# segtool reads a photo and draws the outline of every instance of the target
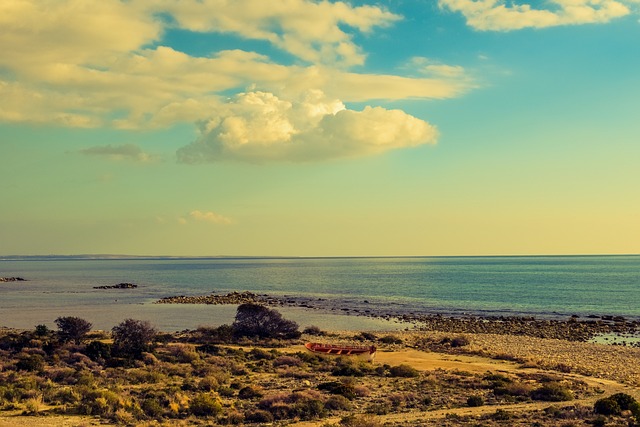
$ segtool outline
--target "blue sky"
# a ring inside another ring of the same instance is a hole
[[[640,167],[638,104],[640,97],[640,4],[635,0],[567,0],[531,3],[470,0],[351,2],[220,0],[47,1],[9,0],[0,4],[0,157],[4,166],[0,170],[0,255],[106,253],[148,255],[285,255],[296,256],[588,254],[640,252]]]

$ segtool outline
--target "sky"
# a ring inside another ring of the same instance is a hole
[[[463,0],[316,1],[308,0],[2,0],[0,10],[0,255],[105,254],[188,256],[410,256],[608,254],[640,254],[640,0],[563,0],[537,1]]]

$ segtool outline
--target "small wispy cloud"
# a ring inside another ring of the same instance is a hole
[[[89,156],[96,156],[109,158],[111,160],[128,160],[138,162],[151,162],[157,159],[156,157],[150,154],[144,152],[141,148],[134,144],[114,145],[96,146],[85,149],[79,150],[81,154]]]
[[[501,0],[439,0],[439,6],[461,14],[466,18],[468,26],[481,31],[504,31],[519,30],[525,28],[544,28],[557,26],[607,23],[613,20],[631,14],[631,9],[626,5],[636,3],[638,0],[554,0],[548,3],[552,5],[548,9],[542,8],[535,8],[526,1],[518,4]]]
[[[181,217],[177,219],[180,224],[186,224],[191,221],[200,222],[206,222],[216,224],[228,225],[233,223],[232,219],[212,211],[208,211],[204,212],[199,210],[194,210],[189,213],[187,217]]]
[[[469,80],[469,78],[466,74],[466,70],[461,66],[444,64],[425,57],[417,56],[411,59],[405,69],[411,69],[416,70],[421,74],[431,77],[446,79],[459,79],[461,82],[465,79]]]

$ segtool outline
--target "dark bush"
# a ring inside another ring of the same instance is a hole
[[[253,410],[245,414],[245,421],[264,424],[265,423],[269,423],[273,422],[274,418],[271,413],[265,410]]]
[[[360,367],[349,364],[344,364],[336,366],[332,369],[332,375],[336,376],[357,377],[361,377],[365,375],[363,371]]]
[[[482,406],[484,405],[484,401],[482,397],[480,396],[469,396],[467,400],[467,406],[472,407],[477,407]]]
[[[454,338],[450,341],[451,348],[452,347],[462,347],[470,344],[470,340],[467,337],[463,336],[459,336]]]
[[[42,371],[44,367],[45,363],[43,357],[37,354],[33,354],[35,355],[30,355],[21,357],[16,364],[16,368],[19,370],[30,371],[30,372],[37,371]]]
[[[621,409],[622,410],[632,410],[637,403],[636,399],[629,395],[625,393],[617,393],[610,396],[610,398],[617,402]]]
[[[259,398],[263,396],[262,390],[258,387],[256,386],[250,385],[240,389],[238,393],[238,398],[243,399],[248,399]]]
[[[84,354],[94,361],[105,361],[111,357],[111,345],[100,341],[92,341],[85,347]]]
[[[401,364],[401,365],[390,367],[389,372],[392,377],[406,377],[404,378],[419,377],[419,371],[409,365]]]
[[[288,339],[301,337],[297,323],[284,319],[279,312],[258,304],[246,303],[238,306],[233,327],[234,335],[244,337],[277,338]]]
[[[154,419],[160,418],[164,414],[164,409],[161,403],[157,399],[153,398],[149,398],[142,401],[141,408],[146,415]]]
[[[619,415],[622,411],[618,402],[610,397],[597,400],[594,405],[594,411],[596,414],[607,415]]]
[[[399,338],[392,335],[388,335],[383,337],[382,337],[378,340],[381,342],[385,344],[402,344],[403,340]]]
[[[571,391],[567,389],[558,383],[550,383],[544,385],[541,387],[532,391],[530,397],[535,400],[556,402],[563,401],[568,401],[573,399],[573,395]]]
[[[224,324],[218,327],[199,327],[196,331],[197,338],[196,336],[197,341],[201,342],[214,343],[229,343],[233,341],[234,330],[231,325]]]
[[[40,337],[47,336],[48,336],[51,331],[50,330],[47,326],[43,324],[38,324],[40,325],[36,325],[34,332],[35,335]]]
[[[140,358],[143,352],[148,352],[151,348],[152,343],[158,331],[147,321],[136,320],[132,319],[127,319],[112,329],[113,341],[113,349],[116,354],[123,357],[134,358]]]
[[[375,334],[368,332],[363,332],[358,335],[354,336],[354,338],[360,341],[375,341],[377,338]]]
[[[79,345],[87,333],[91,330],[92,324],[89,322],[81,318],[68,316],[69,317],[58,317],[55,321],[58,328],[58,336],[62,342],[68,342],[72,341]]]
[[[336,395],[340,395],[350,400],[356,399],[356,393],[354,385],[351,383],[345,382],[334,381],[322,383],[318,385],[318,389]]]
[[[306,334],[314,336],[323,336],[327,334],[318,327],[319,326],[312,326],[314,325],[306,327],[303,331],[303,333]]]
[[[334,395],[329,398],[325,403],[325,408],[329,410],[351,410],[352,406],[348,398],[342,395]]]

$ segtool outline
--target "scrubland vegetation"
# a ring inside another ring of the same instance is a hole
[[[76,414],[89,415],[120,425],[154,424],[179,425],[261,425],[267,423],[282,425],[302,420],[318,420],[318,425],[356,427],[391,425],[540,426],[617,425],[634,426],[640,419],[640,407],[633,397],[620,393],[607,397],[583,381],[558,373],[531,371],[478,373],[439,369],[420,371],[408,364],[389,365],[342,357],[324,357],[309,352],[289,350],[292,346],[302,343],[298,326],[273,310],[253,304],[244,304],[239,306],[234,325],[206,327],[174,334],[161,334],[147,322],[126,319],[108,332],[91,332],[91,324],[82,319],[70,317],[56,319],[56,332],[40,324],[32,331],[6,331],[0,338],[0,412],[39,416],[50,414]],[[364,333],[348,337],[354,341],[373,343],[383,348],[401,348],[408,345],[400,336]],[[432,423],[427,419],[415,423],[381,417],[392,414],[429,413],[443,410],[453,411]],[[503,410],[511,404],[547,402],[542,409],[519,414]],[[443,350],[469,345],[467,338],[453,336],[439,342]],[[455,415],[455,408],[493,408],[473,417]],[[553,406],[591,396],[600,397],[594,405]],[[327,334],[313,326],[303,331],[314,339]]]

